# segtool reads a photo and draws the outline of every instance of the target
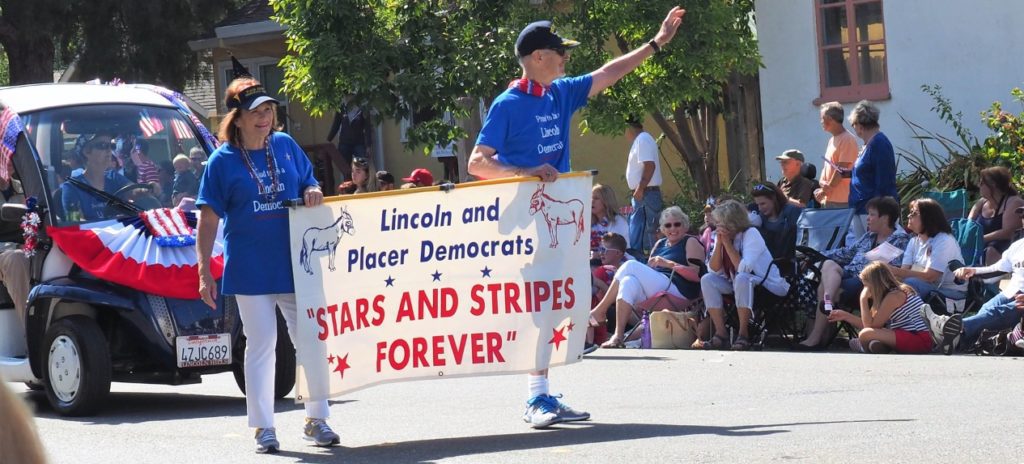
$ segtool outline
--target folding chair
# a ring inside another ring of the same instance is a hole
[[[970,210],[968,206],[968,195],[965,188],[946,192],[930,191],[926,191],[921,195],[925,198],[931,198],[941,205],[948,219],[966,218]]]
[[[676,312],[684,312],[698,309],[702,311],[703,298],[692,300],[678,297],[669,293],[669,288],[674,284],[671,280],[665,289],[636,304],[633,308],[632,317],[642,322],[644,312],[648,314],[666,309]],[[707,271],[702,261],[695,259],[689,259],[690,263],[697,266],[702,270],[696,272],[687,266],[679,265],[674,268],[674,272],[680,277],[689,281],[699,283],[701,275]],[[642,326],[637,322],[625,332],[623,340],[632,340],[636,330]]]
[[[797,221],[797,246],[805,246],[816,251],[825,251],[839,248],[848,232],[854,213],[854,209],[814,209],[808,208],[803,210]]]
[[[984,230],[978,222],[963,218],[950,220],[950,226],[960,248],[967,266],[974,266],[984,262]]]

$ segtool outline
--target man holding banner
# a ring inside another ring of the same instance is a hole
[[[654,38],[640,47],[607,63],[592,73],[575,77],[563,77],[571,49],[580,43],[557,36],[549,20],[530,23],[517,38],[515,50],[523,71],[521,78],[513,81],[507,90],[495,99],[488,113],[468,163],[468,172],[476,177],[491,178],[518,176],[534,176],[545,182],[556,181],[560,173],[570,172],[569,134],[572,114],[587,104],[588,99],[598,94],[638,67],[644,60],[658,52],[671,41],[682,22],[685,10],[677,6],[671,9]],[[550,395],[546,369],[529,374],[529,398],[523,420],[535,428],[543,428],[561,422],[588,420],[589,413],[574,410]]]

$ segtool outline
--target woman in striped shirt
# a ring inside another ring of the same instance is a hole
[[[846,322],[859,329],[859,338],[851,340],[850,347],[856,352],[887,353],[894,350],[898,353],[911,354],[931,353],[933,343],[927,322],[921,310],[924,303],[916,292],[910,286],[900,283],[886,264],[881,262],[872,262],[859,275],[865,285],[860,297],[861,316],[858,317],[841,310],[832,310],[828,317],[830,322]]]

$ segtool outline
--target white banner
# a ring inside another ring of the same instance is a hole
[[[328,199],[322,208],[290,208],[291,252],[298,310],[298,352],[297,401],[319,400],[378,384],[405,380],[529,372],[581,360],[590,306],[591,283],[588,263],[592,177],[589,173],[571,173],[552,183],[513,179],[462,184],[447,192],[434,188]]]

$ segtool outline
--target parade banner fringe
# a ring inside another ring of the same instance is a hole
[[[525,373],[581,360],[590,306],[591,283],[588,263],[592,177],[589,173],[569,173],[551,184],[521,177],[461,184],[452,189],[428,188],[330,198],[319,208],[290,208],[291,253],[298,312],[297,356],[299,360],[296,401],[321,400],[386,382],[470,376]]]

